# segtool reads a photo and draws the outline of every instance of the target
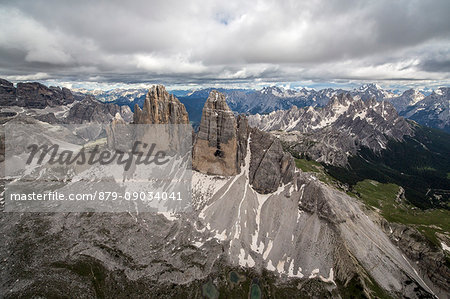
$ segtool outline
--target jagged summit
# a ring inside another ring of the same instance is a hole
[[[224,95],[216,90],[212,90],[203,108],[201,121],[193,151],[193,168],[205,173],[223,175],[234,175],[238,173],[241,161],[238,158],[239,142],[243,141],[238,139],[238,124],[232,111],[228,106]],[[239,137],[246,139],[246,136]]]
[[[361,146],[365,146],[376,152],[380,151],[385,148],[389,139],[400,140],[406,135],[412,135],[412,128],[403,118],[399,117],[393,106],[386,101],[378,102],[373,98],[365,101],[358,97],[353,97],[348,93],[342,93],[333,97],[324,108],[300,108],[294,107],[290,109],[273,112],[268,115],[255,115],[249,116],[249,124],[266,131],[281,130],[276,134],[280,137],[285,137],[295,144],[296,151],[303,153],[318,161],[341,166],[346,165],[348,156],[354,155]]]
[[[358,89],[362,91],[371,90],[378,90],[383,88],[379,85],[374,83],[367,83],[369,84],[364,84],[359,87]]]
[[[210,146],[219,146],[223,143],[226,143],[235,136],[236,121],[233,113],[227,104],[224,94],[221,93],[215,90],[212,90],[209,95],[208,99],[207,99],[203,109],[198,138],[209,141]]]
[[[168,93],[163,85],[154,85],[149,89],[142,109],[136,104],[135,106],[134,123],[139,124],[189,124],[189,119],[185,107],[174,95]]]

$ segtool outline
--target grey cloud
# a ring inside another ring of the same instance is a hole
[[[422,62],[421,61],[420,68],[423,70],[429,72],[437,72],[450,73],[450,60],[444,60],[446,61],[432,59],[430,60],[426,60]]]
[[[449,78],[450,34],[450,1],[355,1],[273,1],[265,0],[252,3],[235,0],[223,1],[184,1],[180,0],[138,1],[94,1],[20,0],[12,1],[6,0],[0,8],[0,76],[23,76],[42,73],[54,79],[135,83],[159,80],[172,83],[237,82],[261,79],[279,81],[359,79],[370,80],[443,80]],[[441,53],[437,59],[434,53]]]

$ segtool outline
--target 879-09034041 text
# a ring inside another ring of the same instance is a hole
[[[28,194],[22,193],[11,193],[9,197],[10,201],[95,201],[97,200],[102,201],[115,200],[138,201],[136,200],[145,201],[183,201],[181,192],[151,192],[149,191],[145,192],[141,191],[141,192],[136,191],[132,192],[128,191],[124,193],[107,191],[97,191],[90,193],[75,193],[65,194],[55,191],[56,192],[40,193],[33,192]]]

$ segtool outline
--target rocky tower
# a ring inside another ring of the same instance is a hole
[[[193,168],[201,172],[209,174],[226,175],[226,176],[235,175],[239,172],[241,155],[238,155],[238,127],[236,119],[233,113],[226,103],[225,96],[216,90],[212,90],[204,106],[199,131],[194,145],[193,154]],[[240,132],[241,137],[246,138],[247,132]],[[246,127],[245,120],[242,125]]]
[[[168,93],[163,85],[154,85],[148,91],[142,111],[137,104],[135,105],[134,122],[136,124],[188,124],[189,120],[187,112],[184,105],[173,95]]]
[[[280,141],[269,134],[258,129],[253,129],[248,126],[248,122],[245,116],[240,116],[236,118],[226,103],[224,94],[212,90],[204,106],[200,127],[194,146],[193,155],[193,168],[202,173],[227,176],[236,175],[245,175],[255,191],[264,194],[276,191],[279,186],[292,180],[295,166],[293,158],[288,154],[284,153]],[[251,159],[246,156],[251,154]]]

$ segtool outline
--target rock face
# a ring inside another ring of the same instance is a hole
[[[66,88],[53,87],[47,87],[37,82],[29,83],[18,83],[16,89],[11,82],[0,78],[0,106],[18,106],[22,107],[42,109],[46,107],[53,107],[73,103],[75,99],[70,90]]]
[[[252,183],[253,168],[258,164],[262,152],[270,157],[274,156],[278,147],[267,135],[256,130],[251,130],[249,137],[250,143],[241,172],[234,177],[213,177],[195,172],[193,183],[194,199],[198,204],[200,222],[224,244],[226,253],[232,265],[260,269],[265,269],[286,278],[306,280],[315,279],[328,283],[346,285],[352,281],[358,281],[359,286],[368,298],[375,297],[371,290],[371,278],[394,297],[429,298],[432,291],[415,272],[412,265],[390,241],[379,226],[365,216],[358,202],[346,194],[324,184],[311,175],[297,171],[281,185],[267,194],[261,194]],[[258,169],[256,173],[270,169],[275,172],[282,168],[274,162],[270,167]],[[281,155],[268,161],[279,161]],[[267,183],[273,179],[268,176]]]
[[[240,114],[237,118],[237,140],[238,138],[237,151],[238,171],[240,171],[240,168],[245,158],[247,151],[249,132],[250,134],[250,129],[248,125],[248,121],[246,117]]]
[[[348,156],[354,156],[362,146],[366,147],[377,153],[384,149],[390,139],[401,141],[405,135],[412,136],[413,130],[406,120],[399,116],[392,105],[387,102],[377,102],[374,98],[365,102],[358,98],[353,98],[349,93],[337,95],[323,108],[305,108],[299,109],[295,106],[288,110],[281,110],[265,115],[256,114],[249,117],[250,125],[266,131],[271,131],[290,147],[290,151],[305,155],[317,161],[338,166],[346,166]]]
[[[143,109],[140,109],[138,105],[135,105],[134,120],[135,124],[189,124],[189,119],[184,105],[180,103],[174,95],[168,93],[163,85],[156,85],[151,87],[147,94],[144,104]]]
[[[281,184],[286,184],[292,180],[295,169],[295,164],[291,155],[284,152],[280,141],[268,133],[255,129],[251,130],[250,148],[251,156],[249,172],[249,178],[251,186],[258,192],[264,194],[270,193],[276,191]]]
[[[433,283],[447,293],[450,291],[450,273],[449,268],[446,264],[448,263],[445,252],[440,248],[435,245],[430,243],[427,239],[414,228],[398,223],[389,223],[382,219],[381,226],[385,232],[390,238],[392,242],[398,246],[407,257],[416,262],[425,278],[429,278]]]
[[[120,106],[113,104],[106,104],[98,102],[94,97],[90,96],[86,96],[85,100],[78,102],[70,108],[68,115],[65,122],[72,123],[79,123],[79,124],[87,122],[108,123],[118,112],[124,120],[129,122],[132,117],[132,112],[128,106]]]
[[[18,83],[16,89],[11,82],[0,78],[0,106],[12,110],[17,110],[19,115],[23,112],[24,114],[35,118],[41,121],[53,124],[60,124],[64,123],[71,124],[79,124],[89,122],[108,123],[118,112],[126,122],[130,122],[132,118],[132,113],[128,106],[120,106],[110,103],[106,104],[98,102],[93,96],[75,95],[67,88],[51,87],[47,87],[39,83]],[[26,109],[25,111],[18,110],[14,106],[22,107]]]
[[[392,103],[395,108],[400,115],[403,111],[404,111],[410,106],[414,105],[418,102],[424,99],[425,97],[420,91],[412,89],[407,89],[409,90],[404,91],[402,95],[386,99],[391,103]]]
[[[3,79],[0,79],[0,105],[3,106],[7,106],[16,105],[16,90],[13,84],[13,83]]]
[[[193,151],[193,168],[201,172],[209,174],[226,175],[224,176],[236,175],[240,169],[241,160],[238,160],[238,155],[242,160],[242,155],[237,152],[243,152],[238,150],[238,131],[241,138],[246,140],[247,132],[246,120],[240,119],[240,129],[233,113],[226,103],[225,96],[217,91],[212,90],[204,106],[199,131],[196,138]],[[243,146],[241,139],[241,149]]]
[[[126,145],[129,144],[129,139],[127,135],[126,136],[127,131],[123,132],[124,127],[122,126],[126,125],[126,123],[121,116],[120,113],[116,113],[116,114],[109,125],[106,129],[108,147],[110,148],[121,149],[121,145],[125,147],[126,149]]]

